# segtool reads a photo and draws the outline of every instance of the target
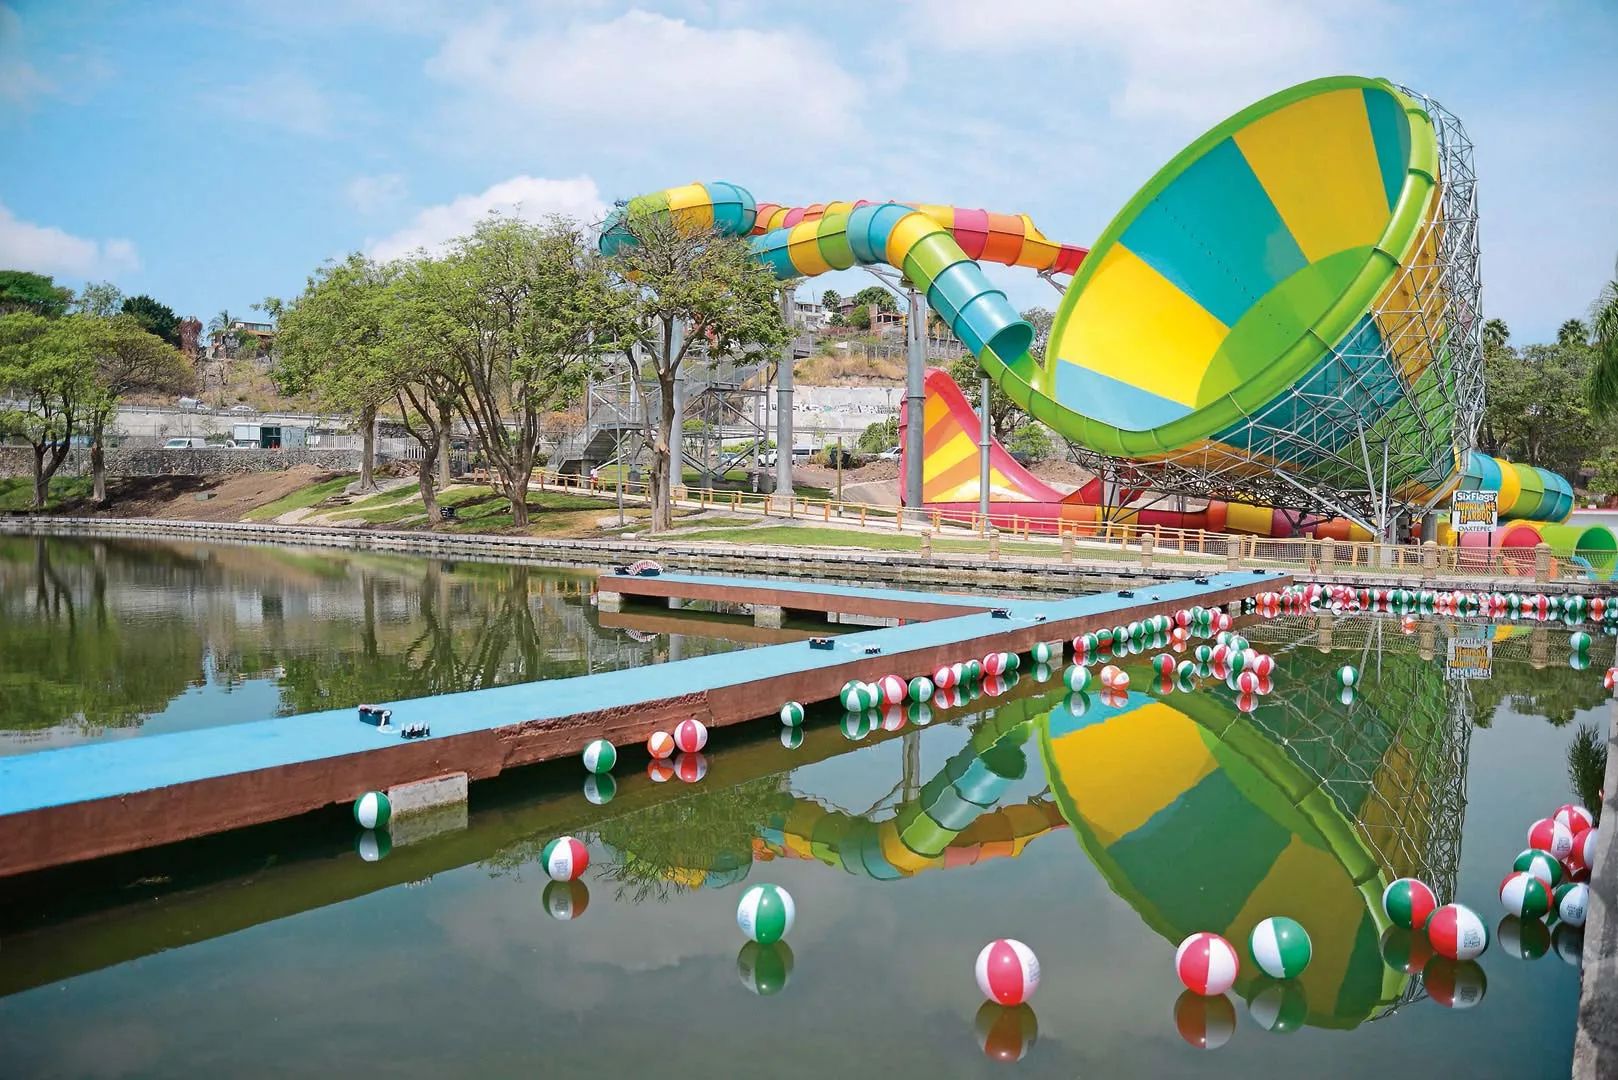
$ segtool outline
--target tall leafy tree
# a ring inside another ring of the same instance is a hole
[[[424,262],[421,283],[428,331],[436,338],[436,348],[453,363],[457,408],[497,477],[496,486],[510,502],[514,527],[530,524],[526,496],[535,464],[542,417],[569,405],[583,393],[597,357],[612,344],[616,299],[601,261],[576,223],[557,216],[540,225],[495,213],[479,222],[473,233],[454,242],[443,259]]]
[[[103,318],[111,318],[121,312],[124,296],[121,290],[111,282],[106,281],[88,283],[76,297],[72,306],[76,313]]]
[[[273,375],[282,394],[312,394],[326,406],[356,416],[363,438],[360,488],[373,489],[376,421],[380,407],[392,398],[395,376],[385,344],[388,291],[393,272],[357,252],[340,261],[327,263],[308,279],[303,293],[280,306],[278,346],[279,358]]]
[[[80,428],[97,395],[93,358],[82,325],[83,317],[52,319],[38,314],[18,313],[0,317],[0,430],[20,436],[32,449],[32,505],[39,510],[46,505],[50,481],[68,455],[73,435]]]
[[[54,318],[65,314],[73,298],[72,290],[55,284],[51,277],[21,270],[0,270],[0,315],[15,313],[27,313]]]
[[[1618,264],[1615,264],[1613,279],[1606,283],[1593,304],[1589,314],[1594,342],[1595,356],[1588,387],[1588,395],[1591,405],[1600,416],[1609,416],[1618,411]]]
[[[1583,321],[1575,318],[1566,320],[1559,328],[1557,334],[1557,343],[1561,345],[1583,345],[1588,344],[1590,337],[1589,329]]]
[[[881,285],[871,285],[862,289],[854,295],[854,299],[857,304],[867,305],[875,312],[897,313],[899,309],[897,299],[891,290]]]
[[[103,504],[107,499],[104,447],[106,425],[121,399],[133,393],[187,394],[195,389],[196,374],[181,352],[160,338],[148,332],[136,318],[120,314],[113,317],[77,316],[77,328],[93,364],[93,393],[86,397],[83,424],[90,440],[94,500]]]
[[[622,299],[623,332],[634,340],[630,358],[638,381],[648,369],[659,385],[659,408],[652,448],[651,491],[653,532],[667,530],[672,522],[674,393],[681,367],[697,343],[703,343],[711,356],[736,356],[755,349],[773,353],[790,337],[781,315],[774,272],[753,258],[746,241],[678,221],[665,212],[630,213],[617,226],[621,239],[609,261]]]
[[[441,521],[434,470],[448,450],[461,388],[459,365],[444,340],[448,326],[440,325],[434,299],[445,285],[432,262],[424,256],[401,264],[392,285],[385,332],[390,345],[389,352],[398,375],[394,384],[394,397],[407,433],[421,444],[424,454],[418,466],[418,488],[431,525]]]
[[[176,348],[181,346],[179,318],[173,310],[148,295],[144,294],[125,298],[121,309],[123,313],[132,316],[149,332]]]

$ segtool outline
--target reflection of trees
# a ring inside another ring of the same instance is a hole
[[[1576,731],[1567,751],[1567,758],[1570,786],[1580,803],[1590,809],[1595,822],[1599,825],[1602,806],[1600,795],[1605,781],[1608,753],[1607,744],[1596,725],[1584,724]]]
[[[42,539],[0,545],[0,730],[39,730],[67,722],[94,729],[130,726],[165,705],[188,686],[201,680],[202,640],[195,626],[179,618],[143,620],[133,627],[108,610],[109,552],[104,544],[68,548]]]
[[[1548,664],[1540,670],[1524,663],[1498,663],[1493,666],[1490,679],[1473,681],[1471,687],[1479,726],[1488,726],[1497,708],[1503,704],[1520,715],[1542,717],[1558,728],[1570,723],[1578,712],[1595,708],[1610,696],[1610,692],[1603,688],[1599,673],[1590,670],[1578,671],[1565,664]]]

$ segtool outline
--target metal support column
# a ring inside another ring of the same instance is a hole
[[[903,450],[904,468],[902,505],[919,513],[923,505],[924,424],[924,385],[926,362],[926,306],[924,296],[913,287],[907,291],[909,304],[907,327],[906,432]]]
[[[982,521],[981,527],[984,532],[988,532],[988,519],[990,503],[990,450],[992,443],[991,421],[989,408],[991,383],[986,374],[981,380],[979,408],[980,418],[980,485],[979,510]]]
[[[777,374],[776,459],[776,493],[790,497],[794,494],[792,473],[793,463],[793,368],[794,360],[793,343],[790,339],[783,346]],[[794,287],[786,286],[781,291],[780,302],[783,321],[790,329],[792,322]]]

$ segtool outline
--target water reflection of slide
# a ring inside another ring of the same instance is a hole
[[[1091,705],[1080,713],[1059,705],[1039,727],[1039,748],[1054,797],[1083,847],[1111,886],[1167,941],[1175,944],[1193,932],[1211,930],[1243,944],[1259,919],[1286,914],[1304,923],[1314,942],[1314,960],[1298,982],[1307,1006],[1307,1024],[1333,1028],[1354,1027],[1400,1001],[1408,979],[1381,963],[1377,942],[1386,922],[1380,911],[1379,894],[1394,869],[1377,848],[1408,853],[1413,843],[1374,843],[1366,819],[1389,816],[1374,783],[1332,783],[1330,762],[1311,762],[1214,694],[1201,692],[1164,701],[1133,693],[1122,706]],[[1336,754],[1372,778],[1411,760],[1403,740],[1344,739]],[[1265,988],[1249,964],[1237,982],[1237,991],[1249,997]]]

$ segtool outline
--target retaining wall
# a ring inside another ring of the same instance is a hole
[[[361,450],[307,448],[276,450],[240,450],[219,448],[165,449],[154,447],[117,447],[104,452],[109,477],[231,475],[261,472],[280,471],[307,464],[334,471],[359,472],[362,457]],[[0,446],[0,477],[32,477],[32,450],[28,447]],[[90,451],[85,448],[70,450],[57,475],[62,476],[87,476],[91,474]]]

